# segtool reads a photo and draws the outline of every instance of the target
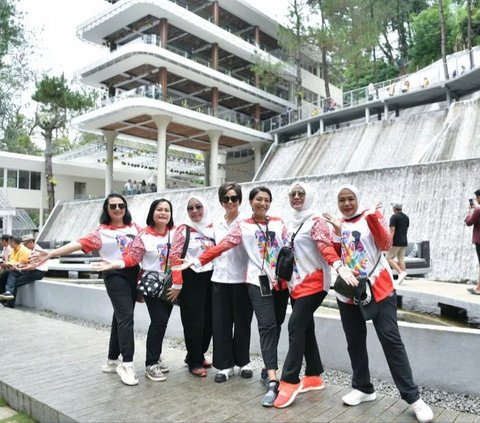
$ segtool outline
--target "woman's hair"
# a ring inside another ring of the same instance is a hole
[[[264,192],[268,194],[270,199],[270,202],[272,202],[272,194],[270,190],[270,189],[264,186],[259,186],[252,189],[249,194],[249,199],[250,201],[254,199],[256,195],[260,192]]]
[[[480,196],[480,189],[478,189],[474,192],[475,196]]]
[[[106,198],[103,204],[103,210],[99,220],[100,224],[111,224],[111,218],[108,212],[109,203],[109,199],[114,198],[120,198],[125,205],[125,213],[123,217],[123,222],[126,226],[132,222],[132,218],[130,213],[128,209],[128,205],[125,199],[122,195],[115,193],[110,193]]]
[[[234,190],[236,195],[239,197],[239,204],[243,203],[242,202],[242,191],[241,187],[238,183],[234,182],[229,182],[231,183],[226,183],[221,185],[218,189],[218,198],[220,202],[229,190]]]
[[[152,202],[147,216],[146,223],[149,227],[153,227],[154,225],[154,221],[153,217],[156,207],[157,209],[158,204],[162,202],[166,202],[169,205],[171,214],[169,222],[168,221],[167,226],[170,230],[174,225],[173,216],[173,209],[172,205],[170,201],[164,198],[160,198],[160,199],[155,200]]]

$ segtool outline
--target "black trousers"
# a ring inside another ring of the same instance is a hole
[[[412,372],[406,351],[399,332],[397,321],[397,297],[395,292],[391,295],[378,303],[378,314],[372,321],[381,344],[393,379],[400,393],[402,399],[411,404],[420,398],[418,387],[414,382]],[[367,326],[361,315],[359,307],[352,304],[346,304],[337,300],[343,327],[347,341],[349,354],[353,372],[352,387],[366,393],[374,393],[374,388],[370,380],[368,356],[366,339],[367,335]]]
[[[306,363],[305,375],[310,376],[318,376],[324,371],[321,359],[315,334],[315,326],[313,314],[322,303],[327,294],[326,290],[325,291],[292,300],[292,313],[289,319],[288,325],[289,337],[289,349],[283,367],[281,379],[288,383],[296,384],[300,382],[299,376],[301,369],[304,355]]]
[[[162,350],[162,345],[168,322],[170,316],[174,305],[161,301],[159,298],[145,297],[144,296],[150,317],[150,323],[147,336],[146,345],[146,358],[145,365],[148,366],[155,364],[159,361]]]
[[[122,354],[123,362],[132,362],[134,354],[134,309],[136,297],[137,276],[139,269],[137,265],[136,267],[106,272],[104,274],[104,281],[107,293],[111,301],[114,311],[112,321],[108,355],[109,360],[118,359],[119,355]]]
[[[197,273],[191,269],[187,269],[182,272],[183,276],[183,285],[180,297],[180,311],[187,351],[186,361],[190,369],[202,367],[202,363],[205,358],[205,352],[208,350],[212,336],[212,314],[211,291],[211,281],[212,271]]]
[[[213,366],[218,369],[226,369],[235,366],[244,366],[250,362],[249,348],[250,350],[251,322],[253,314],[253,309],[249,297],[246,283],[226,283],[212,282],[212,304],[213,320],[212,324],[213,334]]]
[[[280,291],[272,291],[272,296],[262,297],[258,286],[251,284],[247,284],[249,297],[257,320],[260,339],[260,343],[262,355],[264,362],[265,369],[270,370],[278,370],[278,365],[277,348],[282,324],[285,318],[289,295],[288,290]]]

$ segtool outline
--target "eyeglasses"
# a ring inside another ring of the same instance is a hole
[[[109,204],[109,209],[112,210],[116,210],[117,208],[121,210],[125,209],[126,208],[126,204],[124,203],[120,203],[116,204],[116,203],[114,204]]]
[[[196,205],[194,206],[187,206],[187,211],[192,212],[190,211],[196,210],[198,211],[203,209],[203,205]]]
[[[233,196],[224,196],[221,198],[221,202],[225,204],[227,204],[230,200],[233,203],[235,203],[239,201],[239,196],[235,195],[231,195]]]
[[[296,191],[292,191],[289,193],[289,197],[291,198],[295,198],[297,195],[300,198],[304,198],[306,194],[305,191],[301,191],[300,190]]]

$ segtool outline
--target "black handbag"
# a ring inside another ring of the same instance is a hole
[[[373,274],[379,263],[382,255],[381,253],[375,265],[367,277],[359,278],[357,287],[349,284],[340,276],[337,277],[333,289],[338,293],[343,296],[353,300],[354,304],[358,305],[365,320],[369,320],[375,317],[378,311],[378,307],[371,288],[371,283],[369,277]]]
[[[175,301],[172,301],[166,297],[173,283],[173,277],[171,271],[164,279],[164,285],[159,297],[162,301],[168,304],[179,305],[180,294]],[[190,227],[186,225],[186,232],[185,241],[182,252],[180,258],[185,258],[190,238]],[[168,257],[168,252],[166,256]],[[168,258],[167,262],[168,264]],[[170,242],[169,245],[170,247]]]
[[[303,226],[303,222],[292,236],[290,241],[289,246],[285,246],[281,248],[278,254],[277,259],[276,266],[275,270],[277,279],[282,279],[286,281],[290,281],[293,273],[295,259],[293,250],[294,246],[294,240],[301,227]]]

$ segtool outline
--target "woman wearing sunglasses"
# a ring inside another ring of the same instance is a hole
[[[275,374],[278,368],[277,353],[277,347],[281,324],[284,320],[289,296],[287,289],[283,289],[275,282],[275,269],[278,252],[287,240],[287,230],[282,220],[277,217],[268,216],[268,212],[272,199],[271,191],[266,187],[260,186],[250,190],[249,199],[253,214],[250,218],[243,219],[234,226],[220,243],[202,254],[197,258],[188,260],[176,269],[188,269],[191,265],[195,268],[205,265],[223,253],[237,246],[242,246],[249,258],[247,266],[246,279],[248,293],[257,319],[262,355],[264,362],[267,381],[267,392],[262,400],[262,405],[266,407],[272,407],[277,396],[279,383]]]
[[[114,312],[112,322],[108,355],[108,361],[101,367],[104,373],[117,373],[125,385],[138,385],[138,380],[133,366],[134,344],[134,309],[136,297],[136,289],[139,266],[109,271],[102,273],[107,293],[111,301]],[[39,252],[32,256],[31,263],[39,263],[51,258],[62,256],[81,250],[86,253],[98,251],[102,259],[113,261],[122,259],[128,252],[133,240],[140,230],[139,226],[133,223],[125,198],[119,194],[112,193],[108,195],[103,204],[103,209],[100,219],[100,225],[92,232],[79,239],[54,250]],[[118,361],[121,353],[123,362]]]
[[[186,362],[192,375],[200,377],[206,377],[206,368],[211,368],[211,363],[205,359],[205,352],[208,350],[212,334],[211,280],[213,264],[208,264],[195,269],[186,269],[182,272],[173,270],[173,282],[169,297],[172,301],[176,300],[181,291],[180,306],[180,311],[187,353]],[[192,260],[203,252],[214,245],[214,237],[212,225],[208,217],[208,207],[206,202],[202,197],[195,195],[189,198],[186,206],[188,217],[186,223],[178,227],[173,238],[171,255],[172,265],[179,265],[182,261],[183,252],[185,251],[185,260]]]
[[[292,313],[289,319],[288,327],[289,335],[289,349],[283,367],[278,397],[273,405],[277,408],[284,408],[289,406],[294,400],[297,394],[313,390],[319,390],[324,388],[324,382],[321,375],[324,371],[315,334],[315,324],[313,314],[322,303],[328,292],[331,278],[329,266],[340,259],[331,242],[332,231],[325,219],[317,214],[318,207],[316,193],[310,185],[302,182],[295,182],[289,187],[288,194],[292,214],[289,224],[290,243],[293,243],[294,265],[292,276],[288,284],[292,305]],[[304,377],[300,379],[300,372],[304,355],[306,364]],[[345,271],[344,278],[356,280],[351,272]]]
[[[248,261],[248,256],[243,248],[235,248],[216,258],[214,262],[214,271],[212,276],[213,346],[213,366],[220,370],[215,376],[215,382],[221,383],[227,381],[235,372],[235,366],[240,367],[239,375],[244,378],[251,378],[253,374],[250,364],[250,357],[249,352],[250,346],[251,324],[253,311],[245,281]],[[227,183],[220,186],[218,190],[218,199],[225,212],[223,218],[213,223],[215,241],[217,245],[240,220],[239,207],[242,201],[242,193],[241,186],[236,183]]]
[[[171,265],[170,255],[172,242],[175,230],[172,212],[172,205],[170,201],[164,198],[154,200],[151,204],[146,220],[147,227],[136,236],[127,253],[119,260],[109,262],[105,260],[93,266],[96,270],[103,271],[133,267],[141,263],[142,273],[153,272],[161,281],[170,271]],[[173,308],[172,304],[163,301],[156,297],[144,296],[150,318],[150,323],[147,336],[146,347],[145,376],[151,380],[157,382],[166,381],[165,373],[170,369],[160,360],[163,341],[169,319]]]

